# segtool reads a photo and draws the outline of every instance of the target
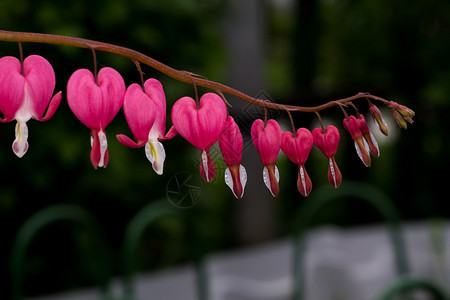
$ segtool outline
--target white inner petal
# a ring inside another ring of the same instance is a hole
[[[357,142],[355,140],[354,142],[355,148],[357,153],[359,157],[366,167],[368,166],[363,159],[362,155],[361,150]],[[369,145],[367,143],[365,139],[363,139],[364,145],[367,151],[369,149]]]
[[[150,139],[146,144],[145,146],[145,150],[146,156],[151,163],[154,170],[158,175],[162,175],[163,174],[163,170],[164,162],[166,157],[165,150],[161,142],[160,142],[156,139]]]
[[[274,197],[275,197],[274,193],[272,192],[270,179],[269,172],[267,168],[268,167],[264,167],[263,172],[263,179],[266,186]],[[277,167],[275,164],[275,177],[277,181],[278,183],[279,181],[279,172]]]
[[[12,145],[13,152],[20,158],[27,152],[28,148],[28,141],[27,143],[28,135],[28,129],[26,123],[26,122],[17,121],[15,128],[15,139]]]
[[[334,186],[336,189],[337,187],[336,173],[335,171],[332,159],[330,157],[329,159],[329,168],[333,178]]]
[[[247,173],[245,168],[241,165],[239,170],[240,174],[240,180],[242,187],[242,193],[241,197],[243,196],[247,180]]]
[[[306,185],[305,172],[302,166],[299,166],[299,169],[301,181],[305,196],[306,195],[307,195]]]
[[[104,162],[105,154],[107,150],[107,145],[108,147],[106,135],[101,129],[98,133],[98,135],[100,143],[100,155],[101,153],[100,161],[98,165],[98,167],[104,167]]]
[[[370,132],[370,135],[372,142],[376,148],[378,153],[378,156],[376,157],[379,157],[380,153],[379,147],[377,142],[373,134]]]
[[[209,182],[208,169],[208,159],[206,151],[204,149],[201,154],[201,158],[204,170],[205,171],[206,181]]]
[[[228,167],[227,167],[225,171],[224,180],[228,187],[232,190],[233,194],[236,198],[238,198],[235,193],[234,190],[234,186],[232,176],[230,171]]]
[[[32,100],[30,96],[28,84],[26,83],[25,82],[24,94],[24,98],[21,106],[17,111],[15,115],[15,119],[19,122],[26,122],[32,118],[34,113],[34,112],[32,108]]]

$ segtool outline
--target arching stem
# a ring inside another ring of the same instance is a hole
[[[379,97],[365,93],[359,93],[353,96],[333,101],[328,102],[319,106],[307,107],[280,104],[257,99],[226,85],[203,78],[191,76],[189,72],[177,70],[156,60],[137,51],[124,47],[112,44],[91,40],[81,38],[58,35],[0,30],[0,41],[25,43],[26,42],[41,43],[71,46],[73,47],[95,49],[97,51],[102,51],[122,56],[146,65],[178,81],[192,84],[193,81],[197,86],[201,86],[216,91],[220,91],[236,97],[257,106],[271,109],[295,111],[308,112],[316,112],[338,105],[338,103],[343,104],[361,98],[368,98],[386,103],[390,102],[389,101]]]

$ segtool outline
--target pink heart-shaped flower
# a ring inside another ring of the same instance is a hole
[[[207,93],[202,96],[199,102],[198,106],[194,99],[187,97],[180,98],[174,105],[171,113],[173,125],[178,133],[190,143],[201,150],[201,154],[200,173],[204,180],[209,182],[214,178],[216,173],[214,164],[209,153],[209,148],[216,143],[225,125],[227,118],[227,112],[225,104],[221,97],[213,93]]]
[[[201,97],[198,108],[194,99],[187,97],[180,98],[173,106],[171,115],[173,124],[177,132],[190,143],[201,150],[209,149],[217,140],[224,127],[227,117],[227,109],[221,97],[213,93],[206,93]]]
[[[304,197],[308,196],[311,192],[312,188],[312,183],[308,174],[306,171],[305,164],[313,145],[313,137],[311,133],[308,129],[304,128],[299,128],[296,133],[295,138],[291,132],[287,131],[282,134],[282,139],[281,148],[284,153],[288,156],[291,161],[298,165],[298,172],[297,187],[299,191]]]

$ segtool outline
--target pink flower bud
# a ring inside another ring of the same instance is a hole
[[[281,148],[281,143],[282,135],[280,125],[273,119],[268,120],[266,125],[261,119],[256,119],[252,125],[251,132],[252,140],[255,147],[259,154],[261,160],[264,166],[263,173],[263,177],[265,184],[273,196],[277,197],[279,190],[279,171],[275,164],[279,152]]]
[[[287,132],[283,132],[282,137],[281,149],[288,157],[291,161],[298,165],[298,169],[297,188],[302,195],[306,197],[311,193],[312,187],[312,183],[308,174],[306,171],[305,164],[313,145],[313,137],[311,133],[308,129],[304,128],[299,128],[296,133],[295,138],[292,133],[288,131]]]
[[[381,112],[378,107],[370,103],[369,110],[380,131],[385,135],[387,136],[388,135],[388,131],[387,124],[384,119]]]
[[[225,181],[232,191],[236,198],[242,198],[247,180],[247,174],[245,169],[241,164],[243,145],[243,138],[238,126],[234,121],[233,117],[229,116],[224,129],[219,137],[219,146],[225,162],[227,166],[225,173]]]
[[[332,125],[328,125],[324,132],[321,128],[317,128],[312,131],[314,145],[327,157],[329,161],[328,166],[328,180],[333,187],[338,188],[342,181],[342,176],[340,171],[335,161],[334,157],[337,151],[338,145],[340,139],[340,135],[338,129]]]

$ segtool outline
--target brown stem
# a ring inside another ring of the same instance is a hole
[[[353,96],[333,101],[317,106],[311,107],[307,107],[279,104],[257,99],[221,83],[208,80],[204,78],[191,76],[189,72],[177,70],[139,52],[122,46],[80,38],[49,34],[22,32],[17,32],[0,30],[0,41],[15,42],[27,42],[63,45],[81,48],[88,48],[115,54],[128,58],[133,61],[139,62],[157,70],[166,75],[180,82],[189,83],[193,82],[197,85],[234,96],[257,106],[271,109],[307,112],[317,112],[334,106],[338,103],[344,104],[348,102],[361,98],[369,98],[387,103],[388,101],[382,98],[365,93],[359,93]]]
[[[145,88],[145,83],[142,69],[139,62],[137,61],[132,61],[134,62],[137,69],[140,75],[140,77],[142,88],[144,93],[146,93]]]
[[[24,76],[25,76],[24,71],[24,65],[23,67],[24,60],[22,44],[21,42],[18,42],[19,52],[19,57],[21,65],[21,75]]]
[[[322,121],[321,117],[318,111],[315,112],[315,113],[318,118],[322,131],[322,133],[325,133],[325,130],[324,125]]]

